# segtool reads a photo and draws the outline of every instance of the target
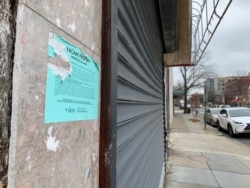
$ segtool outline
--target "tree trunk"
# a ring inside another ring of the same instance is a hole
[[[187,88],[187,84],[185,80],[184,85],[184,113],[189,113],[188,107],[187,104],[187,93],[188,95]]]
[[[1,0],[0,3],[0,187],[7,187],[8,160],[9,152],[10,125],[11,119],[11,110],[12,82],[12,78],[13,62],[14,54],[15,28],[16,14],[17,0]]]

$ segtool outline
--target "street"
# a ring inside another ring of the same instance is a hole
[[[243,144],[250,148],[250,134],[246,134],[248,135],[239,135],[237,138],[236,136],[236,140]]]

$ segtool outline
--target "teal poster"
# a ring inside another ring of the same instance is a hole
[[[97,119],[98,115],[99,83],[99,67],[93,59],[84,53],[77,47],[71,44],[61,37],[55,34],[51,33],[49,35],[48,51],[49,61],[47,65],[46,96],[45,97],[45,116],[44,123],[49,123],[75,121]]]

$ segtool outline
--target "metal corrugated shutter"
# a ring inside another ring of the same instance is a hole
[[[117,8],[118,26],[117,30],[118,42],[117,54],[118,62],[117,109],[117,116],[116,171],[116,188],[157,188],[159,185],[164,159],[164,134],[163,127],[164,121],[163,88],[162,45],[160,35],[160,31],[157,19],[157,14],[154,0],[136,0],[119,0]]]

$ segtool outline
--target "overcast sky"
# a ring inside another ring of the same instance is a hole
[[[209,53],[210,59],[208,63],[215,63],[217,67],[216,72],[219,77],[226,76],[233,76],[237,75],[237,71],[250,72],[250,0],[233,0],[230,6],[221,22],[216,31],[207,48],[207,50]],[[175,78],[175,84],[180,77],[176,75],[179,74],[179,70],[174,70]]]

